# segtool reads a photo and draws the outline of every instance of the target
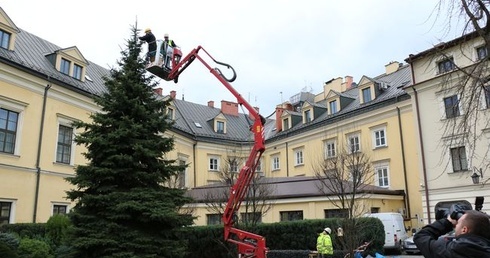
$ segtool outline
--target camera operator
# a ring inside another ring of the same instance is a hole
[[[438,258],[483,257],[490,258],[490,221],[488,216],[480,211],[472,210],[459,210],[453,212],[445,218],[438,220],[433,223],[422,228],[414,237],[414,241],[421,252],[426,258]],[[439,237],[453,230],[453,227],[455,232],[455,238],[451,242]]]

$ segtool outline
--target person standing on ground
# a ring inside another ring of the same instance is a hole
[[[421,252],[426,258],[445,258],[482,257],[490,258],[490,217],[482,212],[474,210],[465,210],[463,215],[457,220],[457,216],[449,216],[424,227],[414,235],[414,242]],[[455,232],[455,238],[451,242],[439,237],[453,230],[453,227]]]
[[[333,255],[333,250],[332,241],[330,235],[332,231],[328,227],[324,229],[322,233],[320,233],[317,239],[317,250],[320,258],[325,258],[330,256]]]

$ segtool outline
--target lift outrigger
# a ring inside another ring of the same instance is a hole
[[[233,227],[235,222],[236,214],[247,193],[253,178],[261,156],[265,149],[264,127],[265,119],[229,84],[236,79],[236,71],[229,65],[215,60],[205,49],[200,46],[194,49],[186,56],[182,59],[182,53],[178,47],[172,48],[166,45],[164,41],[157,40],[157,54],[154,62],[148,62],[146,69],[154,75],[167,81],[173,81],[177,84],[179,75],[197,58],[237,99],[238,104],[242,105],[248,110],[254,121],[250,129],[254,135],[254,144],[250,154],[245,164],[241,169],[237,180],[230,190],[230,194],[222,219],[224,226],[224,240],[237,245],[239,255],[245,257],[266,258],[267,250],[265,238],[262,236],[241,230]],[[224,66],[232,70],[233,74],[232,78],[226,78],[218,68],[213,68],[198,55],[201,50],[207,54],[216,64]]]

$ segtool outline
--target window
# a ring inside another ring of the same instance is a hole
[[[73,77],[79,80],[81,80],[82,76],[82,66],[75,64],[74,63]]]
[[[177,177],[177,187],[180,188],[185,188],[186,184],[185,186],[186,172],[186,168],[185,168],[178,172]],[[180,166],[185,166],[186,164],[185,160],[180,160],[178,161]]]
[[[68,209],[67,205],[53,205],[53,215],[60,214],[67,214],[67,207]]]
[[[71,160],[72,146],[73,141],[72,143],[73,128],[67,126],[61,125],[59,127],[58,137],[57,150],[56,162],[60,163],[69,164]]]
[[[331,158],[336,156],[336,150],[335,141],[327,141],[325,144],[325,158]]]
[[[376,176],[377,186],[383,187],[387,187],[389,186],[388,167],[378,167],[374,169],[376,170]]]
[[[16,137],[17,133],[17,126],[19,117],[19,113],[4,109],[0,109],[0,152],[10,153],[12,154],[14,153]]]
[[[263,163],[262,157],[257,163],[256,168],[256,172],[260,172],[264,171],[262,169],[262,161]]]
[[[311,112],[311,110],[306,110],[304,113],[305,123],[307,123],[311,121],[312,121]]]
[[[209,160],[209,170],[214,171],[218,171],[219,169],[219,159],[216,157],[210,157]]]
[[[366,89],[362,89],[363,103],[364,103],[368,102],[372,100],[371,97],[371,92],[370,88],[364,88]]]
[[[206,214],[207,224],[208,225],[217,225],[221,224],[222,220],[222,216],[219,214]]]
[[[486,108],[490,108],[490,85],[488,85],[483,87],[484,91],[485,100],[486,106]]]
[[[380,129],[374,130],[373,134],[374,138],[374,144],[375,148],[384,146],[388,145],[386,143],[386,135],[384,127],[383,129]]]
[[[262,221],[262,214],[259,212],[248,212],[244,213],[241,213],[241,219],[243,223],[261,223]]]
[[[438,63],[438,68],[439,74],[445,73],[450,71],[454,69],[455,67],[454,62],[452,57],[447,59],[446,59]]]
[[[275,156],[273,157],[272,158],[272,168],[273,172],[275,170],[279,170],[280,168],[279,160],[279,156]]]
[[[329,104],[330,110],[330,114],[334,114],[337,113],[337,102],[335,99],[333,102],[332,100]]]
[[[295,153],[295,165],[300,165],[304,164],[303,155],[303,150],[296,150]]]
[[[481,46],[476,49],[477,55],[477,60],[481,60],[487,57],[487,55],[488,55],[486,46]]]
[[[459,103],[457,95],[455,95],[448,97],[444,98],[444,104],[445,108],[446,118],[453,118],[460,115],[459,110],[458,102]]]
[[[380,212],[380,208],[378,207],[372,207],[371,206],[370,213],[379,213]]]
[[[464,171],[468,170],[468,165],[466,157],[466,151],[464,146],[460,147],[452,148],[450,149],[452,162],[454,172]]]
[[[233,158],[229,160],[230,172],[236,172],[234,173],[238,172],[238,160],[235,158]]]
[[[349,152],[352,153],[359,152],[360,150],[360,145],[359,136],[357,135],[352,135],[354,136],[349,136],[348,141]]]
[[[174,109],[172,108],[167,108],[167,118],[173,120],[174,118]]]
[[[283,120],[283,129],[285,130],[289,129],[289,120],[290,119],[286,118],[284,119]]]
[[[70,67],[70,61],[67,60],[63,58],[61,58],[60,71],[60,72],[64,74],[69,75]]]
[[[5,224],[9,224],[10,222],[11,213],[12,207],[12,202],[1,202],[0,200],[0,226]]]
[[[8,49],[9,47],[9,45],[11,34],[8,33],[2,30],[0,30],[0,46],[1,48]]]
[[[303,220],[303,211],[281,211],[280,214],[280,220],[281,222],[286,221],[292,221],[299,220]]]
[[[324,213],[325,218],[348,218],[349,216],[348,209],[326,209],[325,208]]]
[[[216,131],[218,133],[224,134],[224,129],[225,123],[221,121],[217,121],[216,126],[217,126]]]

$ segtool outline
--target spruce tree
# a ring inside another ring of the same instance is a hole
[[[86,165],[76,166],[75,176],[66,180],[74,185],[74,189],[67,192],[69,199],[77,202],[70,215],[74,227],[71,243],[77,258],[90,257],[182,257],[186,249],[186,243],[176,237],[175,230],[191,224],[193,218],[179,213],[179,208],[191,201],[184,196],[184,190],[165,187],[163,183],[185,167],[176,165],[175,160],[164,159],[166,153],[172,151],[174,144],[173,138],[162,136],[172,125],[166,118],[165,112],[170,100],[164,101],[153,92],[154,82],[145,70],[144,60],[140,57],[141,45],[137,38],[138,29],[133,26],[131,38],[127,42],[127,49],[121,52],[122,58],[117,62],[118,67],[111,69],[110,78],[105,78],[106,92],[95,98],[95,102],[101,107],[101,111],[90,115],[91,122],[76,122],[74,127],[84,129],[75,138],[76,144],[86,146],[87,150],[84,154],[88,161]]]

